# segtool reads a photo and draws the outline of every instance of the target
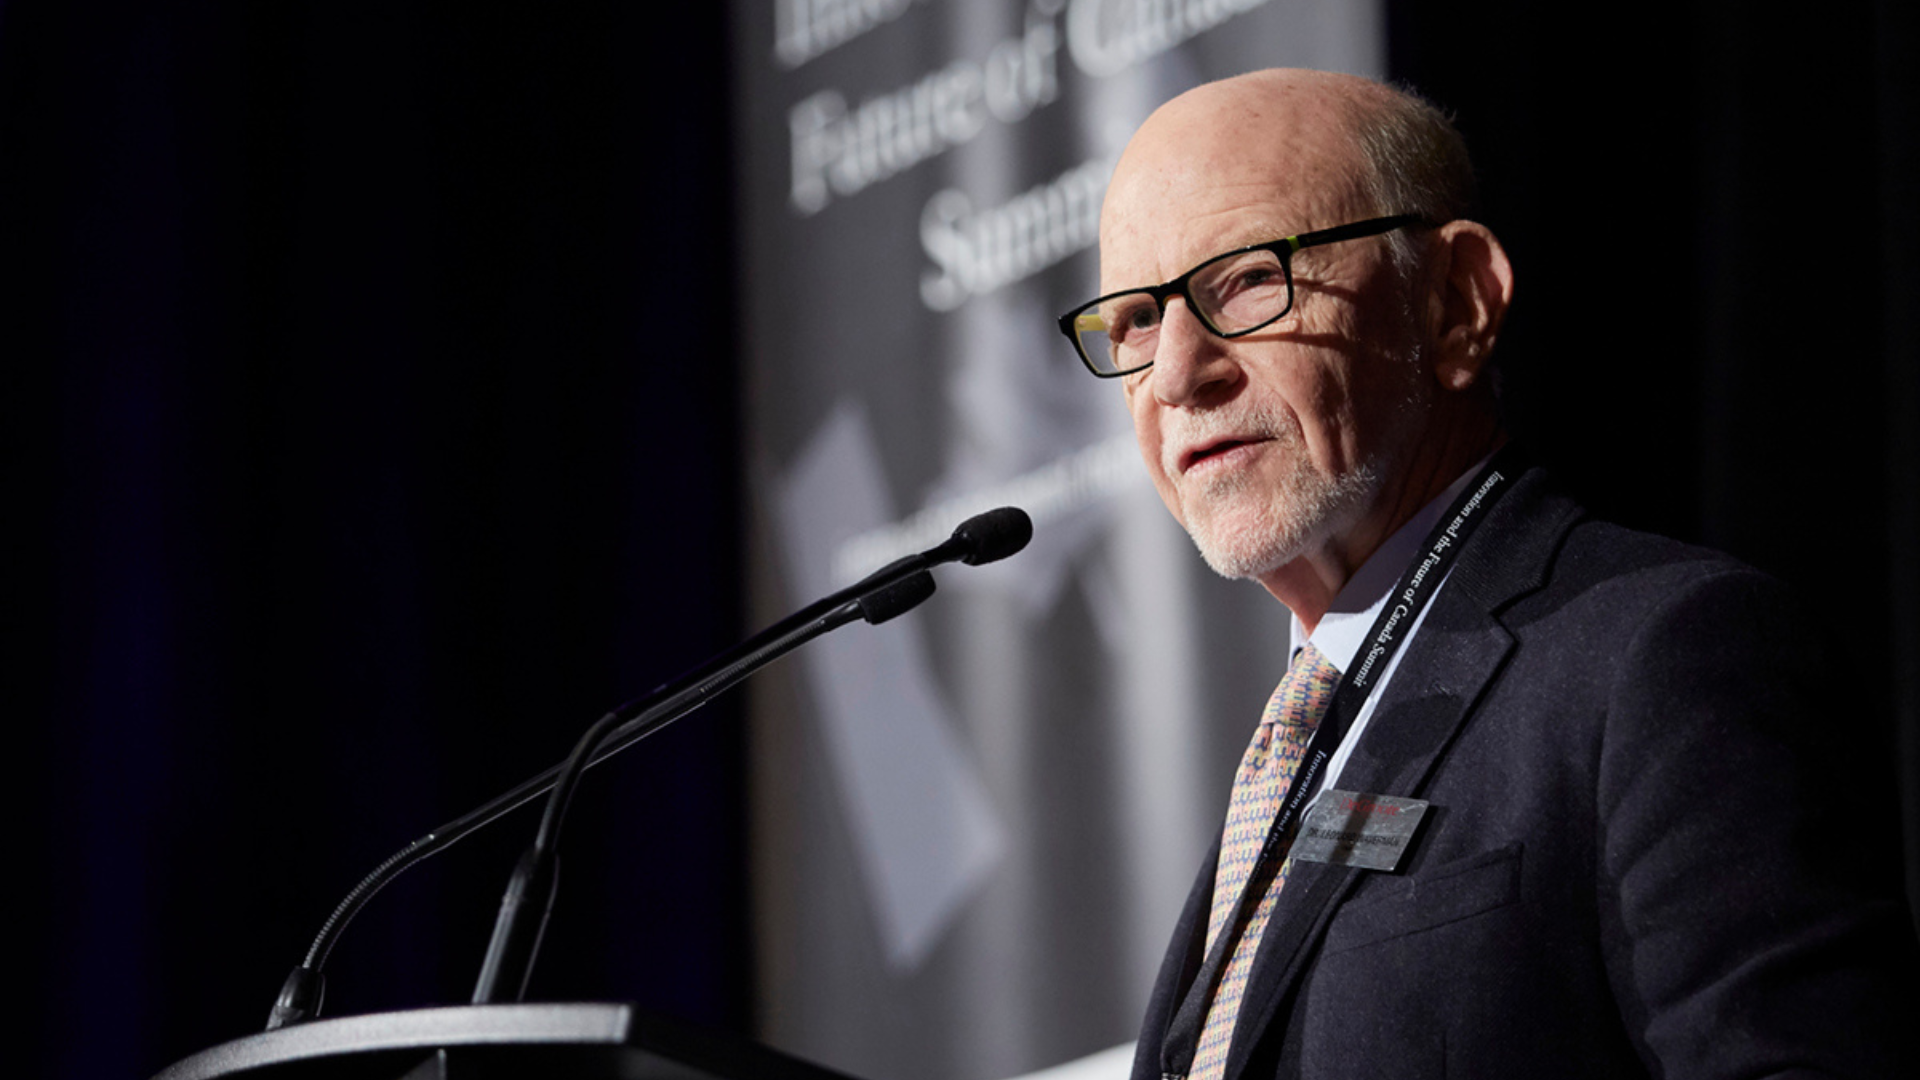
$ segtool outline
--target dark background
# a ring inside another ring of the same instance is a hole
[[[11,962],[22,1075],[132,1077],[261,1025],[281,979],[350,884],[401,844],[554,761],[592,718],[731,643],[744,632],[740,437],[730,258],[729,36],[722,5],[112,2],[0,3],[0,397],[5,439],[4,691],[15,836]],[[1517,427],[1605,514],[1733,551],[1795,584],[1835,677],[1819,722],[1859,750],[1853,782],[1904,796],[1911,881],[1920,833],[1920,404],[1913,22],[1905,4],[1834,1],[1792,12],[1721,0],[1590,5],[1390,2],[1392,70],[1456,111],[1485,176],[1485,215],[1515,255],[1520,293],[1502,350]],[[622,998],[726,1030],[752,1029],[741,715],[725,701],[593,774],[572,816],[560,905],[533,987],[536,998]],[[331,1015],[467,998],[501,883],[534,822],[526,814],[426,864],[373,902],[333,956]]]

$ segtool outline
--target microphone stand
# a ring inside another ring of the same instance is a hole
[[[283,984],[265,1029],[270,1031],[317,1017],[325,1000],[324,964],[348,923],[378,891],[408,869],[496,819],[551,790],[555,791],[534,847],[521,861],[508,888],[475,995],[475,1003],[489,1002],[502,984],[514,986],[516,1000],[523,989],[552,900],[555,881],[554,840],[580,773],[693,710],[760,667],[820,635],[860,617],[877,624],[902,613],[933,595],[930,567],[955,560],[978,566],[1018,552],[1031,538],[1032,524],[1025,512],[1005,506],[965,521],[947,541],[928,551],[906,557],[802,609],[647,696],[622,705],[594,723],[565,764],[550,768],[476,809],[425,834],[377,866],[334,908],[305,956]],[[539,912],[531,926],[524,912]]]
[[[867,580],[877,582],[862,595],[783,633],[770,632],[706,666],[686,688],[655,695],[631,714],[632,704],[606,714],[583,734],[555,780],[535,841],[518,863],[506,891],[471,1003],[492,1004],[503,991],[514,1001],[522,1000],[557,888],[557,857],[559,830],[585,767],[678,719],[773,660],[831,630],[862,617],[877,625],[931,597],[936,585],[926,568],[890,567]]]

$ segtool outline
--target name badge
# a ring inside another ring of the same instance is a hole
[[[1309,810],[1290,850],[1295,860],[1387,871],[1395,869],[1428,807],[1428,801],[1328,789],[1321,794]]]

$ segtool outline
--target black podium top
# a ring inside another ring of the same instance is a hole
[[[156,1080],[486,1080],[527,1077],[581,1080],[849,1080],[841,1074],[792,1058],[755,1043],[699,1031],[643,1014],[626,1004],[521,1004],[433,1008],[326,1019],[245,1037],[188,1057],[156,1075]]]

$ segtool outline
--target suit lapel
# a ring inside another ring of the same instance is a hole
[[[1552,551],[1579,513],[1573,504],[1548,494],[1544,475],[1536,469],[1520,479],[1508,497],[1493,510],[1463,553],[1407,652],[1337,782],[1342,789],[1419,798],[1454,737],[1501,668],[1513,646],[1513,638],[1494,615],[1509,602],[1543,585]],[[1333,914],[1358,882],[1360,871],[1318,863],[1294,865],[1263,939],[1243,999],[1225,1072],[1227,1080],[1238,1077],[1281,1006],[1297,989]]]

